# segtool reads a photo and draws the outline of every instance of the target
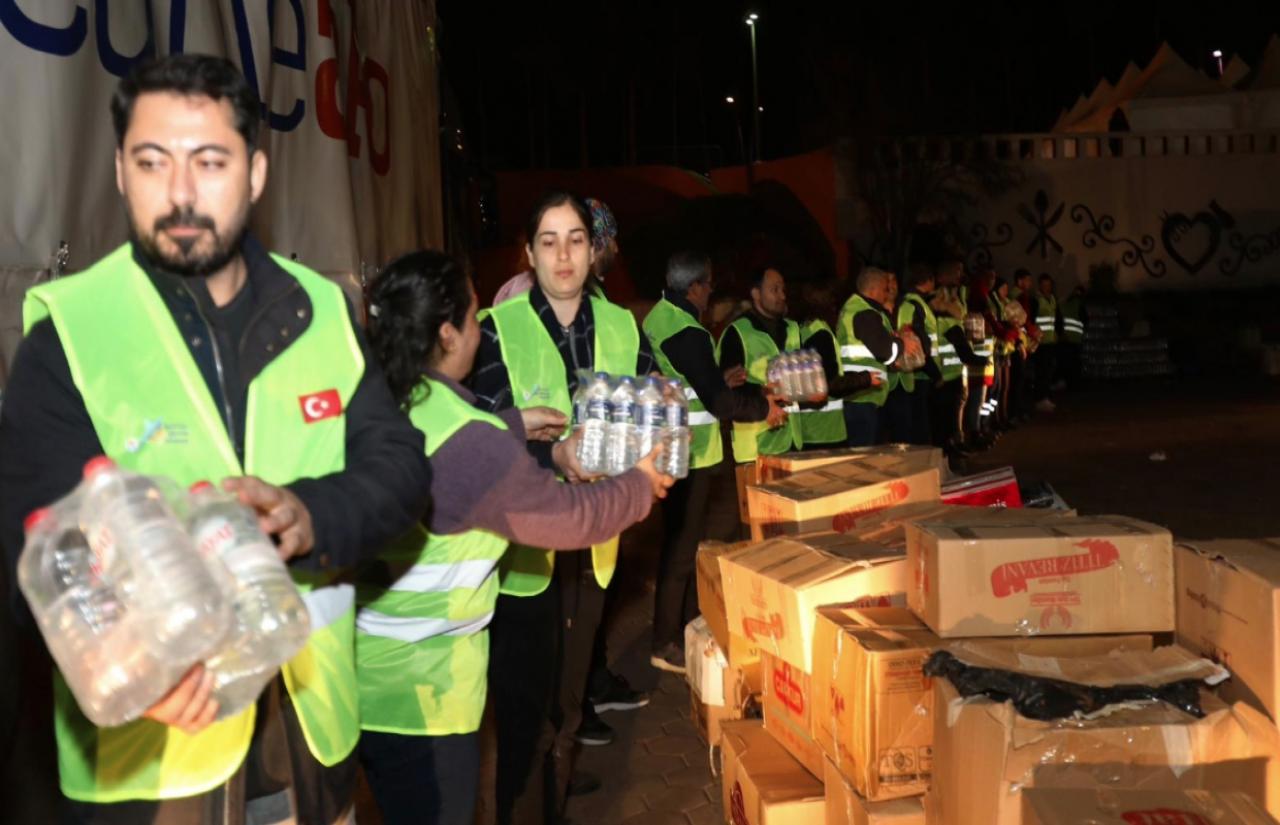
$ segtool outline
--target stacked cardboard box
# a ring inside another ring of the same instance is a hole
[[[696,585],[701,615],[700,620],[723,665],[719,678],[721,690],[718,696],[712,691],[703,692],[701,675],[696,678],[690,666],[690,628],[686,627],[686,672],[691,688],[691,717],[699,734],[712,746],[719,744],[722,722],[741,719],[761,694],[761,668],[759,654],[755,644],[729,632],[722,579],[720,573],[720,558],[746,547],[748,543],[734,544],[702,542],[696,558]],[[699,635],[701,649],[706,652],[708,640]],[[694,687],[695,677],[699,683]]]
[[[1156,825],[1275,825],[1276,820],[1269,815],[1256,800],[1243,793],[1218,793],[1206,791],[1165,790],[1161,791],[1054,789],[1030,788],[1023,792],[1023,825]]]
[[[943,453],[936,448],[902,444],[791,452],[785,454],[757,457],[755,465],[755,483],[764,484],[775,482],[796,474],[843,462],[867,460],[883,461],[885,456],[922,456],[939,469],[944,480],[948,477],[949,471]]]
[[[726,723],[723,727],[722,748],[722,801],[725,821],[731,825],[812,825],[823,822],[825,802],[823,783],[798,763],[766,732],[759,721],[746,720]]]

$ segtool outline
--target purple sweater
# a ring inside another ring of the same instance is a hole
[[[525,447],[525,432],[518,408],[497,414],[510,428],[506,432],[484,422],[467,423],[434,451],[430,460],[432,468],[431,494],[433,506],[429,530],[442,536],[471,529],[486,529],[522,544],[553,549],[578,549],[609,539],[648,515],[653,499],[649,481],[635,468],[620,476],[590,484],[562,484],[552,472],[539,466]],[[448,386],[469,404],[475,401],[472,393],[439,373],[429,372],[431,378]]]

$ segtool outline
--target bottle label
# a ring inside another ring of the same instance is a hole
[[[635,407],[634,403],[630,401],[615,402],[612,406],[611,420],[616,423],[632,423],[634,419]]]
[[[655,428],[662,427],[665,419],[664,410],[660,405],[641,405],[637,408],[636,419],[637,426]]]
[[[669,405],[666,410],[666,425],[670,427],[686,427],[688,424],[688,412],[687,408],[681,405]]]
[[[605,399],[589,399],[586,405],[586,415],[587,419],[606,420],[608,417],[608,404]]]
[[[200,521],[194,532],[193,538],[200,553],[206,559],[220,558],[229,548],[234,539],[235,531],[230,520],[222,516],[213,516]]]

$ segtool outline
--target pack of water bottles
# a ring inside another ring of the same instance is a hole
[[[822,402],[827,398],[828,390],[826,375],[821,356],[814,350],[802,349],[782,353],[769,361],[766,372],[766,380],[786,401],[795,403],[802,402]]]
[[[638,378],[583,371],[578,372],[578,386],[573,398],[574,429],[581,432],[577,453],[578,461],[586,472],[618,475],[628,470],[660,444],[664,447],[659,466],[660,470],[676,478],[684,478],[688,472],[690,433],[688,422],[688,392],[678,380],[651,376]]]
[[[311,632],[308,611],[270,539],[258,529],[255,513],[204,481],[185,492],[168,479],[126,472],[104,457],[88,462],[81,485],[57,503],[31,513],[26,522],[26,541],[18,566],[18,583],[38,623],[48,648],[87,719],[100,726],[118,725],[138,718],[168,692],[194,664],[203,662],[214,677],[213,698],[219,702],[219,719],[232,715],[251,705],[282,664],[298,653]]]

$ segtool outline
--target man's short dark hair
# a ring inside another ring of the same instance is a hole
[[[763,288],[767,272],[771,270],[777,272],[782,277],[782,271],[777,265],[770,264],[751,270],[748,289],[759,289],[763,291]]]
[[[137,98],[144,93],[165,92],[188,96],[204,96],[216,101],[229,100],[234,113],[235,127],[245,141],[251,154],[256,147],[261,111],[261,106],[256,93],[233,63],[224,58],[199,54],[180,54],[166,56],[137,65],[118,85],[111,102],[111,111],[119,148],[123,146],[123,139],[129,125]]]

